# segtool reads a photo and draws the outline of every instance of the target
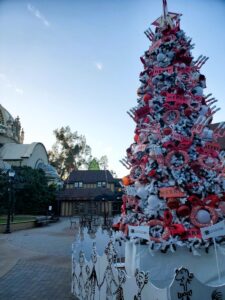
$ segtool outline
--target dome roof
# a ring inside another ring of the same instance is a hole
[[[52,178],[59,178],[59,176],[56,170],[53,166],[49,164],[45,164],[41,162],[41,163],[38,164],[37,168],[42,169],[45,173],[47,177]]]
[[[21,127],[19,117],[17,117],[14,119],[10,113],[0,104],[0,136],[3,136],[8,138],[12,140],[11,141],[19,143],[21,142],[21,134],[23,135],[21,131]]]
[[[8,122],[13,122],[14,120],[11,114],[0,104],[0,125],[7,127]]]

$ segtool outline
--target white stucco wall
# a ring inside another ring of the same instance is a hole
[[[37,168],[39,162],[43,162],[44,164],[48,164],[48,158],[46,150],[43,144],[39,143],[37,143],[32,152],[31,156],[29,158],[23,159],[22,165],[24,165],[29,166],[33,168]]]

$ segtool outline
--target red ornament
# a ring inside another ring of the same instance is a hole
[[[190,215],[191,210],[190,209],[187,205],[181,205],[177,210],[176,212],[178,216],[184,217]]]
[[[170,225],[169,229],[172,236],[177,235],[183,235],[185,232],[186,231],[183,225],[181,224],[174,224]]]
[[[153,97],[151,95],[147,94],[146,93],[143,97],[144,102],[146,103]]]
[[[169,210],[165,210],[164,213],[164,224],[167,226],[169,226],[171,223],[173,219],[173,217],[170,211]]]
[[[187,107],[184,111],[184,115],[187,117],[189,117],[192,113],[192,109],[188,108]]]
[[[166,135],[170,135],[172,133],[172,129],[168,127],[163,129],[163,134]]]
[[[174,210],[172,209],[177,209],[179,206],[179,200],[176,198],[168,198],[167,202],[167,206],[171,209]]]
[[[147,174],[149,175],[147,176],[152,177],[156,175],[156,170],[154,169],[152,170]]]
[[[198,197],[194,195],[188,197],[188,201],[190,202],[192,206],[197,206],[202,205],[202,202],[199,197]]]
[[[205,205],[212,207],[214,207],[218,204],[219,200],[219,197],[217,195],[213,194],[214,195],[209,195],[205,198],[204,199],[203,201]]]
[[[134,140],[137,144],[139,140],[139,135],[137,134],[135,134],[134,139]]]
[[[117,223],[112,225],[112,229],[115,231],[119,231],[120,227],[120,222]]]

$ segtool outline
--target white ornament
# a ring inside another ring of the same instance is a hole
[[[197,221],[202,224],[206,224],[210,223],[211,218],[210,213],[206,210],[202,209],[198,211],[196,217]]]
[[[159,198],[155,195],[150,195],[148,198],[148,203],[149,209],[151,209],[156,210],[160,208],[161,204],[161,202]]]
[[[147,197],[148,193],[144,187],[139,187],[137,190],[137,194],[136,192],[137,196],[138,196],[143,199],[145,199]]]

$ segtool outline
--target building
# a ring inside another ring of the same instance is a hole
[[[225,139],[222,135],[221,137],[218,137],[217,141],[220,146],[221,150],[225,150]],[[213,130],[215,132],[217,130],[218,126],[221,126],[223,122],[219,123],[216,123],[212,124],[209,126],[211,130]],[[225,132],[225,130],[224,129],[220,129],[220,133]]]
[[[122,194],[122,190],[118,188],[119,180],[114,179],[111,173],[107,170],[73,170],[65,182],[65,186],[64,190],[60,191],[57,198],[61,205],[61,216],[84,215],[88,215],[92,214],[99,215],[111,215],[116,213],[120,213],[121,202]]]
[[[45,147],[42,143],[38,142],[34,142],[30,144],[23,144],[24,140],[24,131],[21,127],[21,125],[19,117],[13,118],[11,114],[0,104],[0,169],[5,168],[13,167],[14,166],[18,167],[22,166],[26,166],[30,167],[34,169],[42,169],[45,173],[50,182],[60,182],[59,177],[56,171],[53,172],[53,167],[49,165],[48,159],[48,155]]]

